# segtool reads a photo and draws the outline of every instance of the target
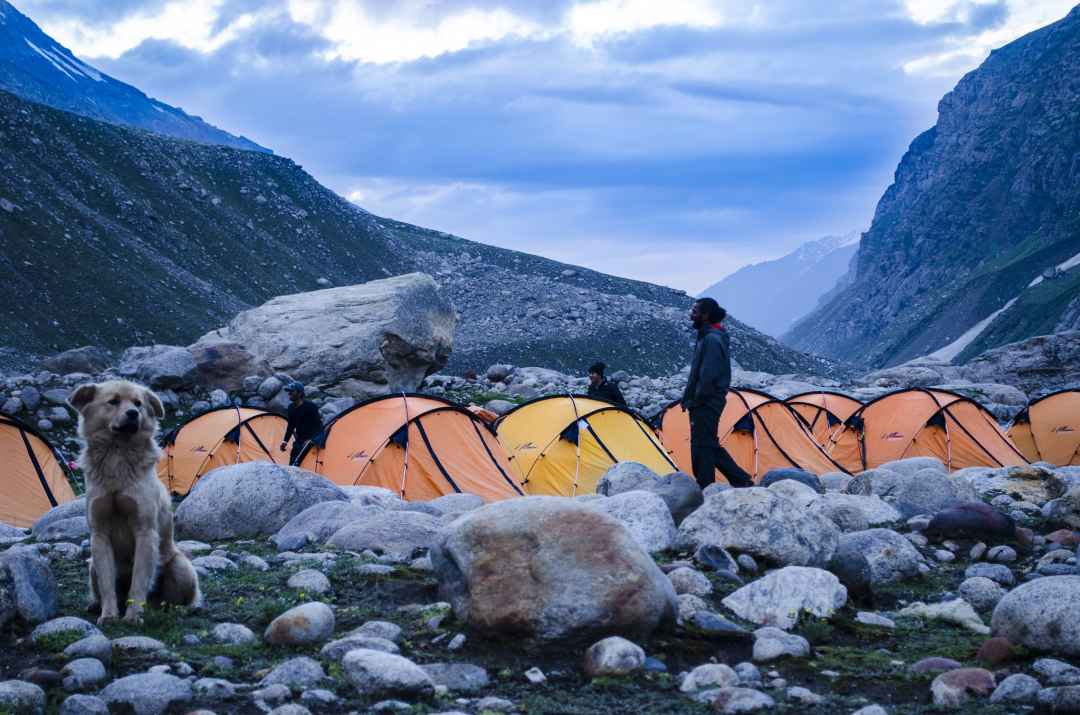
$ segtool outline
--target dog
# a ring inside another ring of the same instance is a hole
[[[100,608],[99,624],[119,617],[118,604],[127,603],[124,620],[133,623],[141,622],[145,605],[167,603],[198,607],[203,603],[197,574],[190,560],[175,545],[171,503],[166,490],[157,478],[155,468],[161,454],[157,442],[158,420],[165,415],[161,400],[148,388],[131,382],[118,380],[79,386],[68,400],[79,415],[79,435],[85,443],[78,462],[86,477],[87,517],[91,534],[90,609]]]

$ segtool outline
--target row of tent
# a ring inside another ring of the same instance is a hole
[[[690,470],[689,416],[674,402],[649,421],[624,407],[577,395],[547,396],[524,403],[501,417],[428,395],[402,394],[374,398],[342,412],[329,423],[320,438],[304,449],[299,465],[344,486],[367,485],[388,488],[408,500],[429,500],[448,493],[469,492],[492,501],[528,494],[573,495],[591,493],[608,467],[623,461],[640,462],[659,474]],[[864,471],[907,456],[934,456],[949,468],[1018,466],[1033,461],[1080,465],[1080,390],[1062,391],[1030,403],[1005,433],[987,410],[971,399],[944,390],[914,389],[891,393],[865,404],[839,393],[815,392],[780,400],[758,390],[732,389],[717,432],[723,446],[755,480],[774,468],[795,467],[816,473]],[[171,493],[184,495],[205,475],[219,466],[254,461],[285,463],[289,452],[279,450],[287,427],[283,417],[252,408],[224,407],[192,418],[167,435],[157,475]],[[26,527],[52,506],[74,498],[63,459],[36,430],[12,418],[0,418],[0,457],[7,468],[0,481],[0,522]]]

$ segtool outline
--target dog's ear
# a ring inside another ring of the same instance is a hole
[[[153,414],[156,418],[160,419],[164,417],[165,413],[163,405],[159,397],[151,390],[148,389],[144,391],[145,398],[151,408]]]
[[[68,402],[76,411],[80,412],[94,399],[97,389],[97,385],[93,384],[86,384],[77,388],[68,399]]]

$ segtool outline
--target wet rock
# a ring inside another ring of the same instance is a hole
[[[159,715],[175,704],[187,703],[192,697],[191,687],[188,682],[172,675],[157,673],[142,673],[121,678],[110,683],[99,693],[99,697],[107,703],[112,710],[125,706],[130,707],[136,715]]]
[[[991,695],[990,702],[995,704],[1000,703],[1015,703],[1019,704],[1034,703],[1041,688],[1040,682],[1029,675],[1019,673],[1008,676],[999,684]]]
[[[828,617],[847,602],[847,590],[833,574],[816,568],[790,566],[772,572],[734,592],[723,600],[723,604],[740,617],[755,623],[790,628],[796,624],[802,612],[821,617]]]
[[[625,676],[642,669],[645,662],[645,653],[639,646],[625,639],[616,636],[603,639],[592,645],[586,652],[584,658],[584,672],[587,677],[592,678],[611,676]]]
[[[405,695],[419,695],[434,692],[434,683],[428,674],[413,662],[400,656],[369,650],[358,649],[348,652],[341,663],[346,678],[361,695],[372,697],[400,694]]]
[[[986,670],[978,668],[963,668],[943,673],[936,678],[930,686],[934,704],[939,707],[955,708],[962,706],[973,699],[979,699],[989,696],[994,690],[996,685],[993,674]]]
[[[267,628],[264,634],[264,641],[277,645],[299,645],[320,643],[328,639],[333,633],[335,622],[333,611],[325,604],[317,602],[310,602],[295,607],[274,619]]]

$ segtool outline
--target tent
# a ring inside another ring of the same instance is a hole
[[[910,457],[927,456],[938,458],[951,470],[974,466],[995,467],[1024,465],[1027,461],[1006,436],[990,412],[971,399],[945,390],[913,388],[887,394],[868,403],[846,420],[844,428],[831,435],[826,448],[832,458],[853,472],[875,468],[887,462]]]
[[[1030,403],[1013,421],[1006,434],[1029,461],[1043,461],[1060,466],[1080,465],[1080,390],[1064,390],[1044,396]]]
[[[52,508],[75,499],[63,459],[41,434],[31,427],[12,417],[0,416],[0,463],[4,464],[0,476],[0,523],[21,527],[29,527],[46,512]]]
[[[284,417],[258,409],[230,406],[216,409],[193,417],[165,436],[163,454],[157,465],[157,476],[172,494],[186,495],[200,478],[215,468],[226,465],[254,461],[264,461],[287,464],[289,453],[278,450],[288,424]]]
[[[508,455],[516,478],[528,494],[571,496],[595,492],[598,481],[609,468],[618,462],[633,461],[641,463],[659,475],[665,475],[677,470],[649,425],[639,416],[622,406],[585,396],[567,394],[541,397],[522,404],[501,417],[496,424],[496,435]]]
[[[514,482],[510,465],[497,440],[481,419],[463,407],[433,396],[410,394],[375,397],[342,412],[327,425],[322,444],[311,444],[301,457],[300,466],[324,476],[342,486],[365,485],[388,488],[408,500],[428,500],[456,492],[471,493],[493,502],[522,494]]]
[[[795,412],[787,404],[765,393],[748,389],[728,390],[727,401],[718,426],[718,435],[721,444],[736,462],[757,481],[773,468],[798,468],[817,474],[845,470],[827,455]],[[686,472],[692,473],[689,413],[682,410],[677,401],[664,409],[657,418],[662,441],[676,463]],[[727,483],[718,472],[717,481]]]
[[[825,391],[817,391],[798,394],[790,397],[785,401],[802,420],[819,444],[826,445],[832,433],[842,428],[843,423],[864,404],[858,400],[840,393]]]

